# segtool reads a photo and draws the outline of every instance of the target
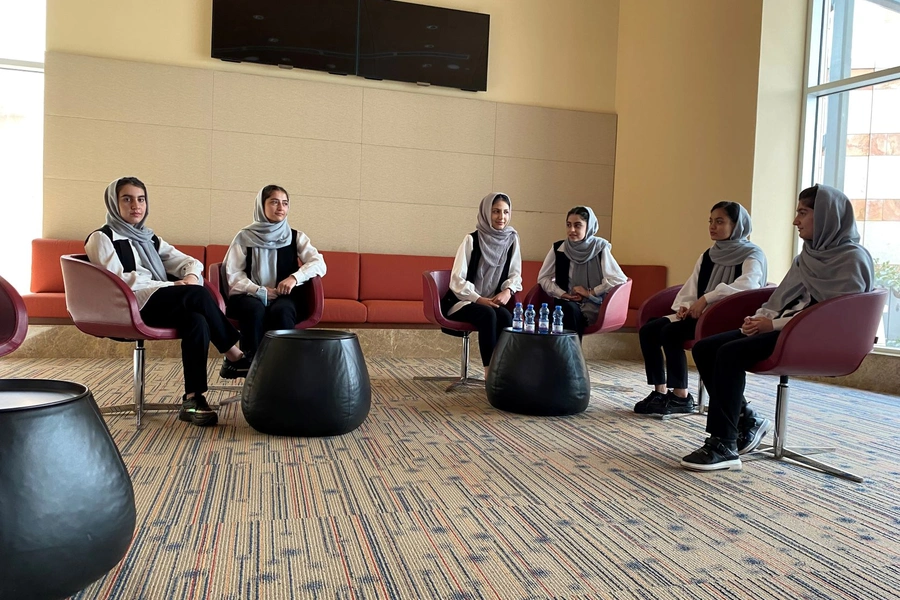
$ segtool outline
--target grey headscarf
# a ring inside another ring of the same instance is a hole
[[[490,193],[482,199],[477,219],[477,227],[481,256],[474,284],[477,293],[482,296],[492,296],[500,283],[500,277],[510,249],[517,238],[517,231],[508,224],[503,230],[494,229],[491,223],[491,212],[493,204],[498,198],[504,198],[509,204],[511,221],[511,202],[508,196],[502,193]]]
[[[874,265],[870,253],[860,244],[851,202],[840,190],[824,185],[818,185],[813,212],[814,228],[812,241],[805,241],[800,253],[794,260],[787,274],[763,308],[781,313],[799,299],[808,303],[812,297],[819,302],[843,295],[871,291],[873,287]]]
[[[746,239],[750,235],[752,228],[751,220],[749,215],[742,205],[738,204],[739,210],[739,216],[729,240],[717,241],[709,250],[709,256],[713,263],[713,266],[707,286],[703,293],[711,292],[721,283],[731,284],[735,279],[735,268],[751,257],[761,263],[762,269],[762,282],[764,286],[767,278],[767,261],[764,253],[761,248]]]
[[[570,260],[573,265],[572,277],[569,282],[570,291],[575,285],[582,286],[591,289],[602,283],[603,275],[601,262],[598,258],[602,251],[610,246],[608,241],[600,237],[595,236],[599,229],[599,223],[591,207],[579,207],[585,208],[589,215],[586,225],[586,233],[583,240],[576,242],[572,242],[567,238],[563,245],[563,252]]]
[[[105,202],[107,211],[106,223],[112,231],[130,240],[137,251],[141,264],[150,271],[154,280],[167,281],[166,271],[158,252],[155,247],[152,240],[153,234],[152,230],[143,225],[149,215],[149,199],[145,191],[146,205],[144,216],[137,225],[133,225],[124,220],[120,215],[116,188],[120,179],[116,179],[109,184],[105,193]]]
[[[236,243],[246,248],[257,248],[253,258],[251,271],[248,275],[251,280],[258,285],[271,288],[277,286],[277,249],[286,246],[291,243],[292,233],[287,218],[277,223],[270,222],[265,215],[263,192],[263,187],[257,194],[254,205],[253,222],[239,231],[232,243]]]

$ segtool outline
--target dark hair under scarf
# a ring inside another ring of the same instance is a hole
[[[859,242],[852,204],[845,194],[833,187],[818,185],[813,212],[814,228],[812,241],[806,240],[801,251],[794,260],[787,274],[763,308],[781,313],[798,299],[808,301],[812,298],[819,302],[847,294],[871,291],[873,286],[874,267],[871,255]]]
[[[153,279],[160,281],[167,281],[165,268],[152,240],[153,230],[144,226],[145,221],[149,215],[149,198],[146,192],[146,187],[138,178],[127,177],[114,180],[108,186],[105,193],[105,203],[107,211],[106,224],[114,232],[131,241],[137,251],[141,264],[150,271]],[[139,224],[133,225],[122,218],[119,211],[118,198],[118,190],[128,184],[141,188],[144,192],[145,198],[145,213]]]
[[[762,271],[762,284],[767,280],[767,261],[763,250],[747,239],[752,230],[752,224],[750,216],[744,207],[738,203],[728,202],[728,207],[737,212],[738,217],[734,222],[734,228],[729,239],[718,241],[709,249],[709,256],[713,263],[713,267],[708,284],[703,293],[711,292],[721,283],[731,284],[735,279],[735,268],[751,257],[761,263]],[[729,218],[733,218],[730,211],[726,208],[725,203],[718,203],[711,209],[721,208],[729,214]]]

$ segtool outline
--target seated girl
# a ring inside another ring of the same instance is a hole
[[[689,413],[694,410],[694,398],[688,393],[687,365],[683,343],[694,338],[697,321],[703,312],[713,303],[737,292],[763,287],[766,281],[767,265],[763,251],[747,239],[751,231],[751,217],[740,204],[733,202],[719,202],[712,207],[709,220],[709,235],[715,243],[698,258],[692,274],[677,295],[672,306],[673,314],[649,321],[638,331],[648,382],[654,388],[648,396],[635,405],[634,412],[642,414],[658,414]],[[745,419],[756,418],[746,414]]]
[[[207,391],[207,361],[210,342],[246,374],[249,365],[236,345],[240,335],[222,313],[209,291],[202,284],[203,266],[201,262],[179,251],[156,235],[144,224],[150,212],[146,186],[133,176],[114,180],[106,190],[105,200],[107,212],[106,225],[92,233],[85,242],[86,253],[92,263],[104,267],[124,280],[134,293],[139,306],[142,320],[149,326],[176,329],[181,339],[185,391],[178,419],[200,426],[217,424],[217,415],[209,406],[203,394]]]
[[[238,320],[241,334],[241,347],[248,359],[252,360],[266,331],[294,328],[311,310],[300,287],[314,276],[325,276],[326,267],[324,259],[304,233],[291,229],[287,220],[290,204],[288,193],[281,186],[269,185],[260,190],[255,199],[253,222],[238,232],[225,255],[224,262],[228,295],[226,306],[226,315]],[[234,368],[227,360],[222,367],[223,377]]]
[[[794,223],[803,242],[803,247],[783,280],[766,303],[751,317],[746,317],[741,329],[701,339],[692,349],[693,356],[711,398],[706,430],[710,434],[702,447],[681,459],[681,466],[691,470],[707,471],[725,469],[741,469],[740,455],[756,449],[768,428],[766,419],[761,427],[759,420],[741,421],[743,407],[746,369],[771,356],[781,330],[793,316],[813,304],[844,295],[872,291],[874,266],[870,253],[860,245],[851,202],[841,191],[819,184],[801,192]]]
[[[564,328],[577,331],[580,340],[586,328],[597,321],[600,306],[607,292],[615,286],[625,283],[627,278],[612,255],[610,242],[596,235],[599,228],[598,222],[591,208],[579,206],[570,210],[566,217],[567,238],[553,244],[544,261],[538,276],[538,283],[547,294],[556,299],[553,306],[562,306]]]
[[[478,215],[476,231],[466,235],[458,249],[452,269],[448,292],[441,302],[442,311],[448,318],[473,324],[478,330],[479,348],[486,376],[492,355],[501,331],[512,324],[512,316],[506,305],[510,302],[512,295],[522,289],[520,244],[517,232],[508,224],[511,216],[511,201],[505,194],[491,193],[482,199]]]

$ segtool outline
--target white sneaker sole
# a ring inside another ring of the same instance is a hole
[[[683,460],[680,461],[680,465],[687,470],[708,472],[706,471],[727,470],[733,470],[738,471],[742,470],[742,463],[739,457],[733,460],[723,461],[713,464],[707,465],[687,462]]]

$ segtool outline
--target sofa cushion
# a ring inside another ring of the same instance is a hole
[[[359,253],[348,252],[323,251],[321,252],[326,264],[326,274],[322,279],[325,297],[329,298],[355,300],[359,299],[360,269]]]
[[[667,267],[652,265],[620,265],[625,274],[633,280],[632,289],[629,304],[629,309],[635,309],[635,324],[636,322],[636,311],[649,297],[665,288],[667,284]],[[628,324],[625,326],[634,326]]]
[[[43,292],[35,294],[23,294],[23,298],[26,308],[27,313],[30,319],[51,318],[71,319],[66,309],[65,294],[62,292]]]
[[[73,240],[36,239],[32,241],[32,253],[31,292],[36,293],[50,292],[55,293],[64,293],[64,288],[60,263],[60,256],[68,254],[84,254],[84,241]],[[68,316],[63,307],[64,317]]]
[[[425,318],[422,301],[410,300],[366,300],[362,302],[367,308],[367,323],[400,324],[427,324],[430,322]]]
[[[422,272],[429,270],[448,270],[452,268],[454,258],[450,257],[403,255],[369,254],[361,253],[360,258],[360,279],[359,300],[394,300],[423,301],[423,287]]]
[[[365,323],[367,316],[367,308],[361,303],[355,300],[345,299],[326,298],[324,304],[323,313],[321,322],[326,323]]]

